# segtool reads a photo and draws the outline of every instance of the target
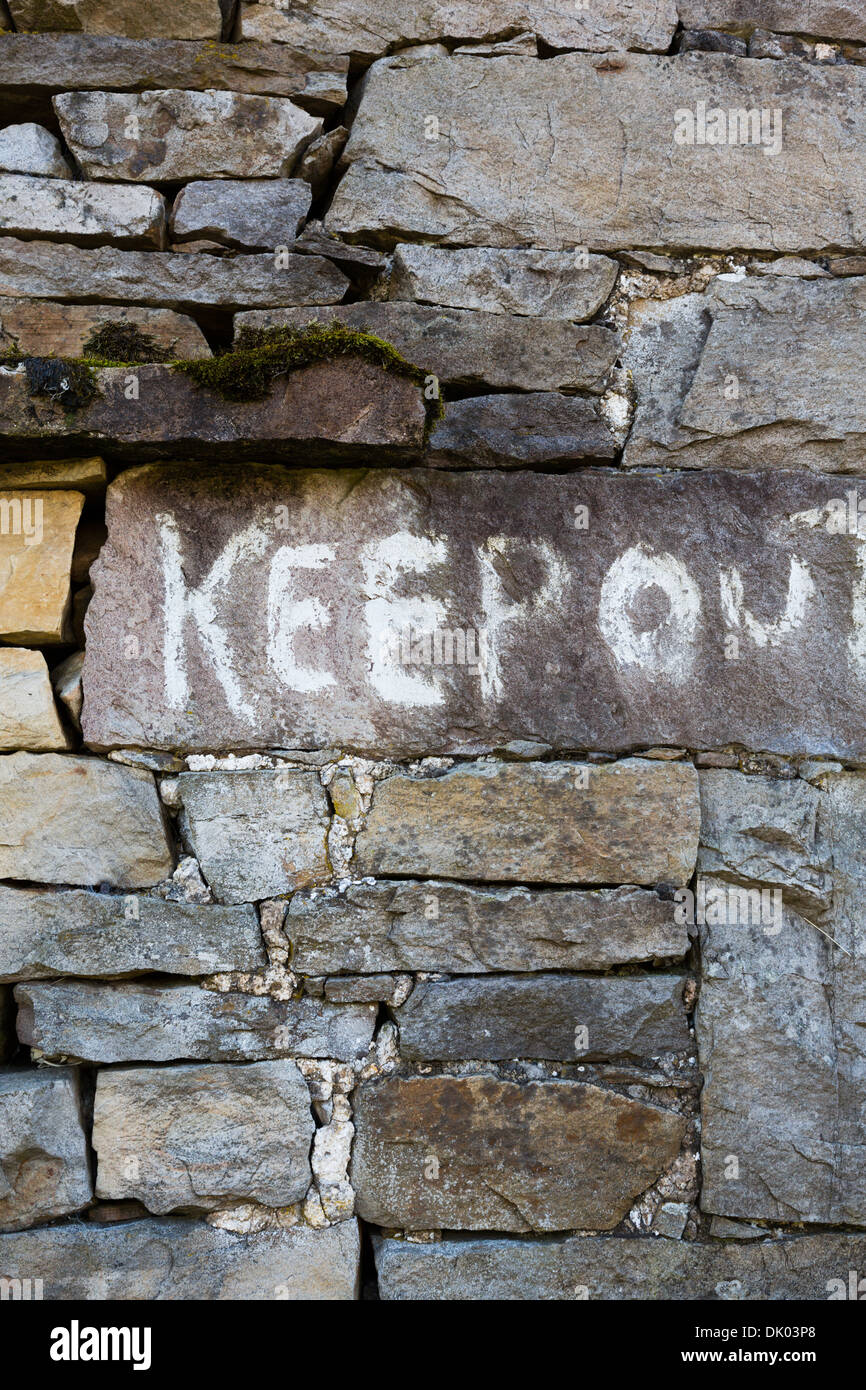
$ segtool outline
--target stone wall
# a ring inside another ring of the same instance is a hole
[[[828,1299],[865,1297],[855,1272],[866,1267],[866,591],[863,358],[866,347],[866,23],[858,0],[643,0],[418,2],[7,0],[0,10],[0,1292],[57,1299]]]

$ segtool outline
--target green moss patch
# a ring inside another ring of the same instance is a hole
[[[118,321],[105,323],[93,331],[83,347],[83,358],[96,359],[102,362],[110,361],[125,365],[149,363],[166,363],[172,355],[157,343],[153,337],[145,333],[134,323]]]

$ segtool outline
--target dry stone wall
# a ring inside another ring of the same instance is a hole
[[[866,30],[860,4],[692,0],[429,2],[7,0],[0,24],[0,1292],[17,1298],[38,1279],[47,1299],[819,1300],[866,1296],[851,1272],[866,1267],[866,591],[863,357],[866,346]]]

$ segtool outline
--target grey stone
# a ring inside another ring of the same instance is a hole
[[[63,975],[114,977],[152,972],[189,976],[235,971],[248,972],[263,968],[267,964],[255,910],[251,907],[196,906],[143,895],[118,896],[77,890],[49,891],[0,886],[0,981],[19,981]]]
[[[689,1034],[682,999],[683,976],[654,975],[624,978],[596,978],[549,974],[527,976],[502,975],[444,981],[418,981],[408,1002],[394,1012],[400,1031],[400,1054],[405,1061],[508,1060],[516,1057],[554,1060],[624,1058],[654,1058],[669,1053],[683,1053],[689,1046]]]
[[[712,52],[725,53],[744,58],[749,56],[749,45],[745,40],[720,31],[703,29],[705,30],[685,30],[680,37],[678,51],[682,53],[696,52]]]
[[[264,899],[331,880],[327,846],[330,812],[328,799],[315,771],[284,770],[184,773],[179,777],[179,792],[183,807],[183,822],[205,877],[218,899],[233,903]]]
[[[603,391],[618,350],[617,334],[606,328],[558,321],[415,305],[410,303],[373,301],[313,309],[282,309],[251,311],[235,316],[236,332],[243,327],[260,328],[287,325],[300,328],[312,322],[337,322],[383,338],[411,362],[450,385],[535,391],[582,390],[598,393]]]
[[[618,445],[594,402],[582,397],[570,397],[551,392],[528,392],[467,398],[447,403],[444,417],[431,432],[425,463],[435,467],[496,468],[518,468],[570,463],[585,458],[614,459],[618,451]]]
[[[238,1301],[242,1300],[343,1301],[358,1298],[360,1241],[357,1223],[349,1221],[319,1231],[305,1225],[248,1235],[235,1234],[198,1221],[173,1218],[162,1220],[141,1220],[110,1226],[75,1224],[4,1237],[0,1242],[0,1262],[7,1278],[25,1279],[40,1270],[45,1300],[177,1300]]]
[[[866,17],[858,0],[677,0],[680,20],[688,27],[750,28],[759,25],[768,30],[798,34],[804,33],[822,37],[866,41]]]
[[[27,748],[38,751],[64,749],[68,746],[68,740],[59,720],[45,658],[41,652],[15,648],[0,648],[0,752]]]
[[[626,1214],[633,1198],[657,1179],[678,1153],[685,1126],[683,1116],[593,1085],[560,1081],[516,1083],[485,1076],[440,1076],[391,1077],[362,1084],[355,1093],[354,1118],[356,1133],[350,1172],[358,1215],[376,1225],[409,1229],[560,1230],[574,1228],[612,1229]]]
[[[69,92],[56,96],[53,103],[65,140],[87,178],[152,182],[193,179],[287,177],[308,143],[321,132],[323,122],[286,99],[261,97],[233,92],[164,90],[139,93]]]
[[[309,184],[313,198],[317,199],[323,195],[335,165],[345,146],[349,132],[345,126],[339,126],[319,136],[307,147],[298,164],[295,172],[298,179],[303,179]]]
[[[561,320],[584,321],[592,318],[609,297],[617,278],[617,262],[601,256],[580,257],[574,253],[484,248],[444,249],[439,247],[404,243],[396,247],[389,287],[389,298],[502,314],[527,315]]]
[[[411,976],[398,976],[381,974],[350,978],[337,976],[324,981],[324,997],[333,1003],[378,1002],[394,1006],[402,1004],[411,990],[413,982]]]
[[[212,992],[190,984],[159,985],[139,983],[101,984],[79,980],[15,985],[19,1038],[48,1056],[64,1055],[98,1063],[123,1062],[163,1062],[188,1059],[221,1062],[269,1060],[284,1057],[326,1057],[349,1062],[366,1056],[373,1032],[377,1010],[374,1005],[335,1005],[306,998],[284,1002],[265,996]]]
[[[6,236],[38,238],[94,246],[110,243],[120,247],[161,248],[165,240],[166,210],[165,199],[156,190],[121,184],[99,184],[17,174],[0,174],[0,231]]]
[[[194,320],[169,309],[114,305],[78,304],[36,299],[0,298],[0,347],[35,356],[81,357],[94,335],[107,325],[119,325],[136,329],[155,345],[154,357],[195,359],[210,356],[211,352],[206,339]],[[86,488],[88,479],[80,480],[72,476],[69,486]],[[105,467],[102,463],[101,483],[105,485]]]
[[[363,973],[392,970],[435,971],[470,974],[486,971],[595,970],[658,958],[682,958],[688,949],[687,929],[674,921],[674,904],[651,892],[634,887],[588,891],[535,891],[522,887],[484,889],[458,883],[409,881],[351,885],[337,897],[297,893],[292,897],[283,929],[292,942],[292,967],[306,975],[338,971]]]
[[[170,0],[149,0],[144,8],[135,0],[9,0],[10,10],[18,31],[67,30],[98,34],[117,34],[136,39],[158,36],[179,39],[219,39],[222,31],[223,15],[220,0],[187,0],[179,7]]]
[[[325,223],[333,232],[387,246],[407,240],[457,245],[572,247],[603,251],[624,247],[766,250],[776,253],[860,249],[859,226],[866,210],[866,181],[856,153],[863,133],[865,73],[857,67],[780,66],[714,54],[675,58],[621,53],[612,58],[570,53],[542,62],[529,57],[477,58],[458,54],[407,64],[385,57],[369,71],[344,157],[348,170],[337,189]],[[675,142],[675,133],[690,134],[674,113],[695,112],[702,101],[708,109],[785,111],[780,146],[750,144],[708,145]],[[440,139],[425,139],[425,113],[439,114]]]
[[[298,179],[231,180],[227,179],[190,182],[184,186],[174,204],[171,217],[172,236],[179,241],[205,237],[232,246],[256,250],[272,250],[290,245],[299,231],[310,208],[311,192],[308,184]]]
[[[6,173],[25,174],[71,180],[72,170],[65,157],[58,138],[44,127],[33,123],[6,126],[0,133],[0,171]]]
[[[13,1231],[77,1212],[93,1199],[77,1072],[72,1068],[21,1069],[3,1068],[0,1076],[0,1231]]]
[[[209,1209],[248,1200],[270,1207],[285,1207],[303,1199],[311,1182],[310,1150],[315,1128],[307,1084],[293,1061],[281,1060],[239,1065],[191,1065],[161,1068],[119,1068],[98,1072],[94,1110],[93,1145],[97,1155],[96,1196],[107,1200],[136,1198],[157,1216],[178,1209]]]
[[[109,884],[115,887],[132,888],[154,885],[171,872],[173,862],[152,774],[91,758],[59,754],[18,752],[0,757],[0,802],[3,808],[3,831],[0,846],[0,878],[75,885]]]
[[[543,1241],[467,1238],[422,1245],[374,1237],[380,1297],[385,1300],[599,1300],[677,1301],[796,1300],[822,1301],[847,1297],[850,1269],[862,1269],[866,1255],[866,1238],[854,1235],[831,1234],[764,1241],[748,1247],[657,1238],[571,1237]]]

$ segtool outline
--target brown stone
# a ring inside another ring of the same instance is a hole
[[[83,305],[42,300],[0,298],[0,348],[34,356],[80,357],[93,334],[108,324],[132,325],[153,342],[164,357],[192,359],[211,356],[210,349],[202,332],[191,318],[167,309],[101,305]]]
[[[75,491],[83,493],[89,497],[104,493],[107,480],[107,472],[105,463],[100,457],[55,461],[36,461],[20,463],[3,463],[0,480],[4,489],[27,489]]]
[[[47,491],[44,496],[36,491],[0,492],[0,640],[18,644],[54,643],[64,640],[70,601],[70,573],[76,528],[85,499],[79,492]]]
[[[95,34],[120,35],[133,39],[146,39],[155,36],[178,39],[220,39],[223,20],[220,0],[186,0],[179,6],[171,0],[149,0],[144,6],[136,0],[7,0],[18,31],[65,30]]]

